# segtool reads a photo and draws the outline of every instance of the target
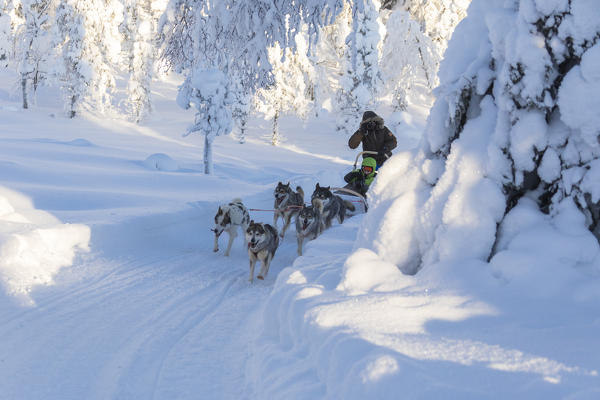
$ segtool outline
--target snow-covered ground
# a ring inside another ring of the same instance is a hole
[[[18,99],[10,98],[8,83],[0,89],[0,369],[0,399],[340,399],[539,398],[600,399],[599,276],[546,278],[541,270],[538,287],[504,286],[485,263],[439,264],[414,276],[403,275],[393,265],[380,261],[368,244],[355,241],[359,229],[365,229],[365,216],[355,216],[306,245],[304,256],[298,258],[293,228],[281,243],[266,280],[248,283],[248,257],[238,237],[228,258],[213,252],[212,222],[218,205],[240,196],[256,221],[272,222],[273,190],[279,180],[302,186],[309,197],[316,183],[339,186],[357,154],[346,147],[347,137],[334,131],[334,118],[326,113],[305,123],[292,118],[282,120],[283,143],[277,147],[269,145],[270,122],[253,119],[245,145],[232,136],[217,138],[214,144],[215,175],[203,175],[201,136],[180,137],[193,117],[175,106],[176,83],[166,81],[155,86],[156,113],[141,127],[117,120],[87,117],[70,120],[63,118],[49,96],[42,96],[34,110],[20,111]],[[419,99],[396,131],[400,145],[388,169],[411,160],[400,152],[413,146],[426,117],[427,99]],[[570,283],[583,289],[575,296],[562,295]],[[387,215],[391,223],[402,225],[405,215]],[[411,182],[387,182],[399,188]],[[569,244],[577,254],[578,241]],[[388,238],[403,243],[401,235]]]

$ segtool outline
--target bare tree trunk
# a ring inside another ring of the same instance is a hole
[[[22,95],[22,103],[23,109],[28,109],[27,87],[27,79],[25,75],[22,75],[21,79]]]
[[[278,109],[275,113],[273,120],[273,129],[272,140],[271,144],[276,147],[279,143],[279,134],[278,123],[279,115],[279,111]]]
[[[246,117],[245,115],[241,117],[240,122],[240,130],[239,143],[241,144],[245,143],[245,135],[247,120],[247,115]]]
[[[208,138],[208,134],[205,134],[204,151],[204,173],[207,174],[212,175],[213,171],[212,152],[212,143]]]
[[[422,64],[423,70],[427,80],[428,86],[431,90],[433,87],[433,83],[430,78],[425,62],[420,44],[421,44],[418,38],[416,38],[417,45],[420,59]]]
[[[76,96],[74,95],[71,96],[70,107],[69,118],[74,118],[76,115],[75,106],[76,100]]]

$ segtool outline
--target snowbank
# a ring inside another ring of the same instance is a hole
[[[598,201],[598,67],[600,58],[597,44],[582,53],[581,65],[572,68],[560,86],[557,103],[544,94],[552,61],[539,35],[532,35],[532,23],[546,16],[542,13],[569,8],[554,45],[570,31],[576,46],[582,46],[591,32],[599,32],[592,1],[473,0],[467,17],[456,30],[439,73],[441,81],[420,148],[410,152],[397,152],[380,170],[376,183],[369,189],[369,214],[333,228],[308,246],[307,251],[279,276],[263,312],[263,330],[257,340],[248,372],[251,398],[411,399],[456,398],[597,398],[600,349],[595,344],[600,312],[600,244],[589,228],[591,216],[581,213],[582,197],[571,194],[583,188],[593,202]],[[523,184],[523,196],[507,199],[507,181],[518,188],[535,168],[547,183],[563,180],[565,197],[556,196],[546,214],[536,201],[543,192]],[[556,105],[561,109],[551,117],[543,111]]]
[[[493,276],[492,271],[500,271],[506,277],[520,267],[498,261],[491,270],[484,262],[473,260],[435,264],[413,276],[405,275],[394,265],[381,259],[370,249],[358,248],[347,258],[353,246],[356,229],[365,222],[365,217],[356,216],[326,232],[317,240],[309,242],[305,254],[280,273],[262,313],[262,328],[251,350],[246,375],[249,398],[303,399],[494,398],[546,398],[554,393],[568,394],[583,393],[597,381],[596,350],[591,355],[574,359],[553,353],[565,336],[583,334],[577,324],[589,322],[585,314],[575,314],[571,327],[561,325],[561,316],[551,322],[560,326],[557,332],[548,327],[548,314],[576,303],[593,306],[599,302],[593,284],[568,267],[559,277],[543,275],[544,265],[553,258],[571,254],[573,266],[597,256],[589,242],[580,240],[583,231],[572,232],[572,241],[562,251],[555,241],[549,241],[544,249],[553,246],[555,250],[531,265],[537,270],[527,278],[512,276],[513,284]],[[561,278],[567,280],[558,286],[575,284],[583,290],[577,297],[549,297]],[[529,264],[536,256],[516,252],[519,240],[515,238],[509,248],[511,261],[525,256]],[[517,342],[506,329],[505,318],[521,328]],[[557,233],[557,229],[542,224],[540,242]],[[540,313],[539,305],[531,300],[542,293],[548,310]],[[523,295],[521,286],[524,280],[534,289]],[[535,216],[523,216],[535,225]],[[560,268],[561,262],[555,260],[552,269]],[[535,241],[531,231],[526,237]]]
[[[177,171],[179,167],[176,161],[169,156],[163,153],[156,153],[149,156],[143,161],[142,165],[148,169],[153,170],[166,171],[170,172]]]
[[[48,285],[53,283],[53,278],[63,267],[72,265],[76,252],[88,250],[90,238],[90,230],[87,226],[76,224],[63,224],[51,215],[43,211],[35,209],[31,201],[23,195],[0,186],[0,284],[8,294],[28,299],[27,294],[37,285]]]

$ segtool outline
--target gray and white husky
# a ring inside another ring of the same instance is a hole
[[[291,222],[292,217],[298,214],[298,213],[304,204],[304,194],[303,189],[299,186],[297,187],[295,193],[290,187],[290,183],[284,184],[280,181],[274,191],[274,195],[275,199],[274,204],[274,210],[273,226],[277,227],[277,220],[281,217],[284,222],[280,235],[282,239]]]
[[[237,236],[238,227],[242,228],[242,234],[244,234],[249,224],[250,220],[249,214],[241,199],[237,198],[226,205],[221,205],[218,210],[214,218],[215,224],[213,231],[215,234],[214,246],[213,251],[216,252],[219,250],[218,245],[219,236],[225,231],[229,234],[229,241],[224,255],[229,256],[233,241]]]
[[[248,248],[250,273],[248,281],[253,282],[255,264],[259,259],[261,262],[261,269],[257,278],[262,280],[267,276],[270,264],[274,256],[279,244],[279,239],[277,229],[268,224],[258,223],[251,221],[246,231],[245,236]]]
[[[347,208],[354,212],[354,207],[351,203],[332,193],[329,186],[328,187],[320,186],[318,182],[311,197],[311,202],[313,206],[320,214],[322,230],[331,227],[332,221],[335,216],[340,224],[344,222],[345,214]]]
[[[321,224],[320,215],[313,206],[305,206],[300,211],[296,217],[295,224],[296,224],[297,242],[298,246],[297,251],[298,256],[302,255],[304,239],[313,240],[318,237],[321,231]]]

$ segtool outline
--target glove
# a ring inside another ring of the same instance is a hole
[[[387,157],[387,152],[385,151],[378,151],[377,156],[378,158],[382,158],[386,159]]]
[[[356,179],[360,174],[360,172],[356,171],[352,171],[345,175],[344,178],[345,182],[349,183]]]

